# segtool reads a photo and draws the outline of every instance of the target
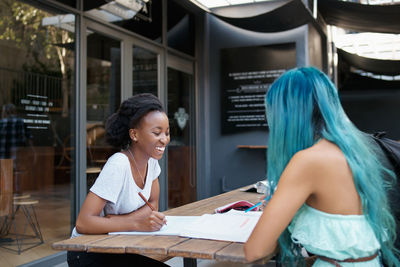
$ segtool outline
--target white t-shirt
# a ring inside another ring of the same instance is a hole
[[[152,158],[149,159],[145,185],[143,189],[138,187],[133,178],[130,163],[128,158],[125,154],[118,152],[111,156],[107,161],[94,184],[90,189],[91,192],[106,200],[106,203],[101,216],[104,216],[110,214],[124,214],[129,213],[142,207],[145,203],[138,194],[138,191],[142,193],[146,199],[149,199],[151,191],[152,183],[155,179],[157,179],[161,171],[158,161]],[[74,237],[79,235],[79,234],[74,227],[71,237]]]

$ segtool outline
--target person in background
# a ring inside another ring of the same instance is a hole
[[[124,101],[117,112],[110,116],[106,123],[106,138],[108,143],[115,147],[120,148],[122,152],[117,152],[109,158],[87,196],[82,206],[72,233],[72,238],[82,234],[102,234],[119,231],[158,231],[166,222],[164,214],[158,212],[159,190],[159,184],[158,177],[161,171],[158,162],[161,158],[170,139],[168,118],[158,98],[151,94],[138,94]],[[168,266],[162,263],[147,257],[135,254],[116,254],[76,252],[68,252],[67,258],[69,266],[147,266]],[[146,204],[139,194],[140,193],[146,198],[152,207]]]
[[[382,262],[389,266],[400,266],[398,251],[392,246],[395,239],[395,222],[388,204],[387,192],[394,182],[394,174],[382,165],[384,155],[369,136],[356,128],[346,115],[340,103],[337,90],[325,74],[313,67],[290,69],[273,83],[266,95],[266,112],[269,125],[268,160],[268,180],[271,184],[272,197],[264,209],[263,213],[244,247],[245,256],[250,262],[272,254],[279,247],[280,261],[283,266],[304,266],[304,250],[315,255],[316,259],[312,266],[370,266],[381,266]]]
[[[32,136],[30,130],[26,126],[24,122],[23,118],[17,117],[17,112],[16,108],[14,104],[9,103],[2,106],[2,118],[0,121],[0,158],[12,158],[12,149],[17,147],[21,147],[31,145],[32,140]]]
[[[23,118],[17,116],[17,110],[15,105],[11,103],[3,105],[2,110],[2,117],[0,121],[0,158],[9,158],[13,159],[14,178],[13,185],[14,194],[18,195],[23,193],[23,177],[27,178],[25,175],[29,172],[24,168],[27,166],[26,162],[23,162],[25,158],[20,158],[21,153],[29,153],[33,166],[36,164],[36,155],[32,140],[33,138],[30,130],[26,125]],[[28,151],[20,151],[17,149],[22,147],[29,147]]]

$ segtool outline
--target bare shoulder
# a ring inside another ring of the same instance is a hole
[[[329,163],[329,165],[332,165],[332,161],[343,160],[345,159],[343,154],[339,147],[335,144],[327,140],[324,139],[310,147],[295,154],[294,158],[299,161],[305,163],[312,163],[313,165],[318,164],[324,164]]]
[[[278,183],[278,190],[283,195],[291,195],[295,193],[301,196],[298,203],[304,203],[309,196],[314,195],[325,182],[326,178],[332,176],[331,174],[335,172],[335,167],[331,160],[337,157],[339,160],[341,153],[340,149],[335,145],[325,140],[318,141],[318,143],[307,149],[302,150],[296,153],[290,160],[283,172]]]
[[[346,160],[343,154],[337,145],[329,141],[323,139],[311,147],[304,150],[298,152],[293,156],[288,165],[288,168],[292,169],[297,173],[302,173],[308,179],[312,177],[318,176],[319,178],[322,173],[326,174],[339,165],[346,164]]]

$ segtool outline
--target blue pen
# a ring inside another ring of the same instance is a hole
[[[262,204],[262,201],[259,202],[251,207],[245,210],[245,214],[246,213],[249,211],[250,211],[259,206]],[[265,201],[268,201],[270,198],[270,196],[266,196],[268,197],[264,198]]]

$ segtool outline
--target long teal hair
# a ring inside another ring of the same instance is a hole
[[[282,173],[292,156],[297,152],[310,147],[322,137],[336,144],[342,151],[352,171],[355,185],[361,199],[363,212],[381,245],[381,255],[388,266],[400,266],[400,262],[395,255],[396,251],[393,245],[396,236],[395,227],[395,221],[388,206],[387,192],[394,182],[394,174],[382,165],[382,153],[369,136],[356,128],[348,118],[341,105],[336,88],[325,74],[313,67],[291,69],[274,82],[268,91],[266,97],[266,113],[270,131],[269,136],[267,159],[268,168],[267,176],[271,186],[272,195]],[[281,250],[281,261],[297,266],[304,264],[298,247],[292,242],[287,228],[279,238],[279,242]]]

